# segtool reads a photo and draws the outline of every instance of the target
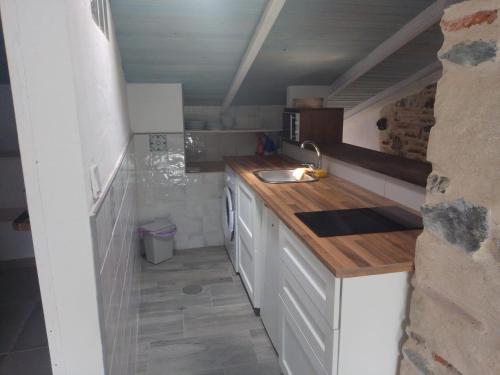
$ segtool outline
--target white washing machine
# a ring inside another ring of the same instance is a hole
[[[236,272],[238,273],[238,251],[236,243],[236,207],[237,177],[234,171],[226,165],[224,180],[224,190],[222,198],[222,221],[224,236],[224,243],[230,259]]]

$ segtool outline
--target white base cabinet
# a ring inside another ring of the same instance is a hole
[[[263,205],[261,200],[257,197],[253,190],[248,187],[244,182],[238,179],[237,186],[237,206],[236,210],[237,224],[236,238],[239,255],[238,266],[238,271],[254,308],[260,308],[261,283],[263,282],[261,265],[262,261],[261,240],[262,210]]]
[[[403,323],[407,318],[407,304],[410,275],[406,272],[348,278],[342,280],[342,298],[341,311],[340,344],[338,371],[339,375],[363,374],[370,375],[394,375],[398,373],[398,369],[400,357],[400,343],[404,336]]]
[[[281,369],[285,375],[396,375],[400,360],[400,342],[404,335],[403,323],[407,316],[409,274],[405,272],[347,278],[337,278],[262,202],[246,184],[239,180],[237,186],[237,243],[239,247],[239,272],[254,308],[260,308],[263,323],[279,355]]]
[[[409,274],[405,272],[348,278],[336,278],[284,224],[279,223],[279,264],[272,274],[269,270],[263,273],[264,279],[276,273],[280,274],[279,291],[279,341],[270,336],[279,353],[281,369],[287,375],[303,374],[334,375],[385,375],[396,374],[400,358],[399,345],[404,334],[403,323],[407,316],[407,309]],[[262,310],[266,311],[266,302],[271,296],[263,300]],[[265,245],[265,253],[272,250]]]
[[[263,275],[261,307],[260,311],[262,320],[270,338],[279,353],[280,341],[279,333],[280,331],[280,320],[279,322],[280,302],[278,297],[280,289],[280,280],[279,233],[279,220],[275,214],[265,206],[263,209],[262,230],[262,244],[261,248],[263,253]]]
[[[299,328],[292,315],[289,311],[286,304],[282,300],[282,310],[280,314],[281,326],[281,342],[279,355],[281,369],[285,375],[326,374],[324,370],[309,344]]]
[[[318,370],[314,373],[331,375],[337,374],[338,342],[338,332],[340,301],[340,281],[283,225],[281,225],[279,235],[281,267],[280,298],[282,302],[283,315],[290,314],[299,331],[304,351],[311,354],[314,359],[313,364]],[[283,368],[288,365],[282,360],[287,356],[285,339],[282,337],[281,363]],[[283,330],[287,327],[285,320],[289,318],[283,317]],[[285,330],[281,333],[285,336]],[[294,354],[289,352],[288,356]]]

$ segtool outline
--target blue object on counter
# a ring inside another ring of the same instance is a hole
[[[270,154],[274,154],[276,150],[276,147],[273,141],[270,137],[266,135],[265,137],[264,148],[264,153],[270,155]]]

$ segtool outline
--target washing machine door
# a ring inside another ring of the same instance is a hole
[[[227,185],[224,189],[223,200],[223,227],[225,239],[230,241],[234,241],[235,231],[235,224],[234,205],[233,192]]]

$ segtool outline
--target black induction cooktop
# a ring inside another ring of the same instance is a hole
[[[422,218],[397,206],[386,206],[384,207],[378,207],[340,210],[308,212],[296,213],[295,215],[315,233],[319,237],[326,237],[389,232],[422,229]]]

